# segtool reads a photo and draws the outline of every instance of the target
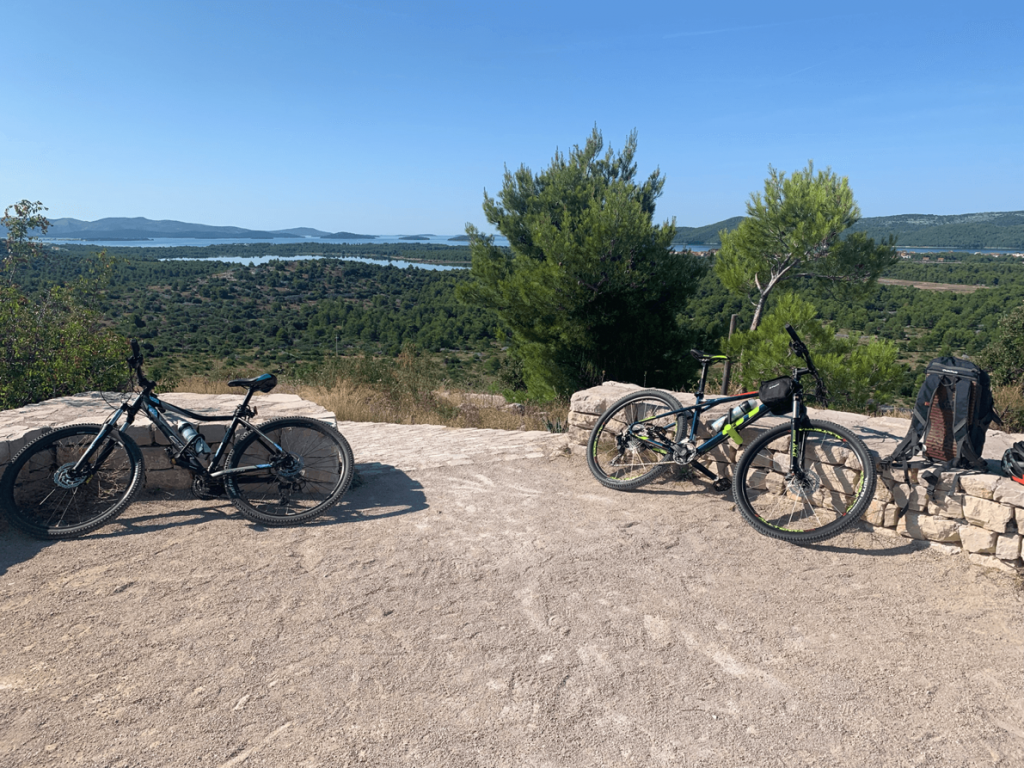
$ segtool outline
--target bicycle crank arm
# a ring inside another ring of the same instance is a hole
[[[713,481],[717,481],[719,479],[717,475],[696,461],[690,461],[689,466],[696,468],[700,472]]]
[[[695,461],[691,461],[689,465],[694,467],[712,481],[712,486],[715,490],[720,492],[728,490],[732,482],[726,477],[719,477],[701,464]]]

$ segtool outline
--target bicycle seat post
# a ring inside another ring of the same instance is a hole
[[[702,371],[698,387],[696,394],[697,402],[701,402],[704,398],[706,381],[708,370],[711,364],[711,360],[704,360],[702,364]]]

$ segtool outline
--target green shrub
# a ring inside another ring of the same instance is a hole
[[[118,389],[128,373],[124,361],[129,351],[124,339],[104,326],[100,315],[85,306],[82,296],[97,289],[95,281],[84,281],[31,296],[22,291],[14,280],[18,266],[42,255],[31,233],[37,229],[45,234],[49,222],[38,212],[45,209],[38,203],[23,201],[5,210],[2,222],[9,232],[2,248],[3,261],[0,265],[0,349],[0,410],[15,408],[53,398],[90,390]]]
[[[781,296],[756,330],[737,333],[723,344],[726,354],[738,364],[737,376],[744,389],[757,389],[761,381],[790,374],[793,367],[803,367],[803,360],[789,355],[790,338],[784,327],[787,323],[793,326],[810,351],[811,357],[825,382],[829,395],[829,408],[859,412],[875,410],[882,403],[891,403],[903,384],[905,369],[897,363],[898,349],[892,342],[875,340],[863,345],[855,339],[837,337],[835,329],[818,318],[816,309],[807,301],[791,293]],[[805,378],[805,391],[813,394],[813,381]]]

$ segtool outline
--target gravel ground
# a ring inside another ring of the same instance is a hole
[[[626,495],[593,482],[582,459],[561,457],[409,470],[376,466],[331,515],[297,528],[260,529],[225,506],[164,494],[142,497],[117,521],[80,540],[46,544],[0,528],[0,766],[455,766],[1024,766],[1024,603],[1015,579],[877,532],[853,531],[818,546],[798,547],[756,535],[724,497],[695,484],[666,482]]]

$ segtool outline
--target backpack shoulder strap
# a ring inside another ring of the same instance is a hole
[[[968,377],[958,377],[956,381],[953,426],[953,435],[956,461],[961,464],[965,462],[974,468],[980,468],[985,466],[985,462],[976,452],[972,443],[968,440],[971,414],[969,411],[971,388],[976,382]]]
[[[941,374],[929,370],[919,391],[911,418],[911,424],[907,434],[885,461],[890,462],[905,461],[920,451],[920,446],[924,436],[928,423],[929,408],[935,392],[941,380]]]

